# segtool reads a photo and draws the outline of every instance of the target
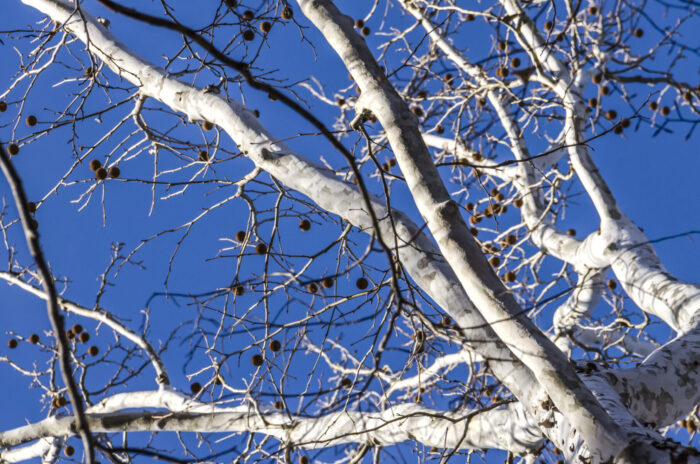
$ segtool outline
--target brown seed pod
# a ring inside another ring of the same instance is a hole
[[[37,119],[34,115],[30,115],[26,117],[25,122],[29,127],[35,126],[37,123]]]
[[[443,316],[441,320],[441,324],[444,326],[450,326],[452,322],[449,316],[445,315],[446,316]]]
[[[465,21],[470,22],[475,20],[475,16],[476,15],[469,13],[465,15]]]
[[[241,296],[243,295],[245,291],[243,286],[241,285],[236,285],[233,290],[235,296]]]
[[[638,28],[634,30],[633,33],[636,38],[640,38],[643,37],[644,33],[643,29],[639,28]]]
[[[304,219],[299,222],[299,229],[303,231],[306,231],[310,230],[311,226],[310,220]]]
[[[274,352],[278,352],[281,348],[281,344],[278,340],[274,339],[270,341],[269,346],[270,350]]]
[[[494,196],[498,195],[499,192],[497,188],[492,188],[489,193],[490,193],[491,196]]]
[[[494,267],[498,267],[500,264],[500,258],[496,257],[498,256],[494,256],[489,259],[489,263]]]
[[[301,456],[299,459],[299,464],[308,464],[308,458],[305,456]]]
[[[621,134],[623,133],[623,129],[622,125],[618,124],[613,128],[613,132],[616,134]]]
[[[247,10],[242,14],[242,18],[246,21],[250,21],[253,20],[255,16],[253,11],[249,10]]]
[[[511,234],[509,234],[506,238],[505,240],[506,244],[510,245],[514,245],[517,241],[517,237],[515,235]]]
[[[27,206],[27,209],[30,214],[34,214],[36,211],[37,210],[37,206],[35,202],[29,201],[26,206]]]
[[[617,112],[614,110],[609,110],[605,113],[605,117],[610,120],[613,120],[617,118]]]
[[[267,21],[263,21],[260,25],[259,27],[261,31],[262,32],[266,34],[270,32],[271,30],[272,25],[271,23]]]
[[[588,102],[588,105],[592,108],[596,108],[598,104],[598,100],[595,98],[590,98]]]
[[[120,174],[120,168],[117,166],[113,166],[109,168],[109,176],[112,178],[118,178]]]
[[[515,282],[516,278],[516,276],[515,272],[511,271],[507,271],[505,275],[505,281],[509,283]]]
[[[516,208],[520,208],[523,206],[523,202],[522,198],[518,198],[514,200],[513,204]]]
[[[652,101],[648,104],[648,108],[652,111],[654,111],[658,109],[658,103],[654,101]]]
[[[256,253],[260,255],[263,255],[267,253],[268,249],[267,250],[267,245],[263,243],[258,243],[255,248]]]
[[[96,159],[94,159],[90,161],[89,166],[90,168],[93,172],[100,168],[102,165],[100,161]]]
[[[4,101],[0,101],[0,112],[5,112],[7,109],[7,103]]]
[[[604,95],[608,95],[610,92],[610,91],[609,87],[605,86],[600,89],[602,94]]]
[[[190,389],[193,394],[196,394],[200,392],[202,388],[201,384],[198,382],[194,382],[190,385]]]
[[[512,58],[510,62],[510,66],[513,68],[517,68],[520,66],[521,62],[519,58],[515,57],[513,58]]]
[[[97,346],[93,345],[89,347],[88,352],[89,355],[95,357],[93,356],[97,356],[99,352],[99,348]]]
[[[623,128],[627,128],[631,125],[631,121],[627,118],[625,118],[621,120],[620,123]]]
[[[327,289],[329,289],[333,287],[334,281],[332,278],[328,277],[327,277],[322,280],[322,286]]]
[[[442,125],[440,125],[438,124],[435,129],[436,133],[438,134],[442,134],[446,131],[445,130]]]
[[[336,104],[340,107],[342,107],[344,106],[346,102],[345,99],[341,98],[339,98],[336,100]]]
[[[31,229],[33,230],[37,230],[39,226],[39,225],[38,221],[34,218],[29,218],[29,224]]]
[[[343,377],[341,381],[341,386],[346,389],[347,389],[351,388],[352,384],[352,383],[351,379],[347,377]]]
[[[85,343],[89,341],[90,337],[90,336],[88,332],[83,332],[79,334],[78,339],[80,342]]]
[[[246,236],[246,232],[244,231],[237,231],[235,235],[235,239],[239,242],[243,242],[245,240]]]
[[[477,102],[479,106],[485,106],[486,104],[486,99],[483,97],[482,97],[478,99]]]
[[[475,214],[470,217],[470,223],[473,225],[475,225],[481,221],[481,217],[479,214]]]
[[[361,34],[366,37],[367,36],[369,36],[371,32],[370,28],[366,26],[365,26],[361,28]]]
[[[667,106],[663,106],[662,108],[661,106],[660,113],[664,116],[668,116],[670,113],[670,108]]]
[[[483,155],[479,151],[475,151],[472,155],[472,157],[474,160],[475,161],[480,161],[483,159]]]
[[[411,109],[411,111],[418,117],[422,117],[424,113],[423,112],[422,108],[418,106],[416,106]]]
[[[601,83],[603,78],[603,75],[600,73],[596,74],[592,77],[592,82],[597,85]]]
[[[82,332],[83,330],[83,328],[81,324],[74,324],[70,330],[75,334],[78,334]]]
[[[475,204],[470,202],[465,205],[466,210],[471,212],[472,211],[475,209]]]
[[[75,338],[75,334],[70,330],[66,331],[66,336],[69,340],[73,340]]]
[[[251,361],[252,365],[256,367],[258,367],[262,366],[263,362],[263,356],[260,354],[256,354],[252,356]]]
[[[243,32],[242,36],[245,41],[253,41],[255,38],[255,32],[251,29],[247,29]]]
[[[421,99],[426,99],[428,95],[426,91],[422,90],[421,90],[417,92],[417,97]]]
[[[71,456],[75,453],[75,449],[71,445],[67,445],[64,450],[64,454],[67,456]]]
[[[286,20],[288,20],[292,18],[293,16],[293,10],[289,7],[284,7],[281,13],[281,17]]]
[[[574,229],[568,229],[567,231],[567,235],[570,236],[575,236],[576,234],[576,230]]]
[[[8,346],[10,349],[14,349],[18,346],[18,342],[15,338],[8,340]]]
[[[52,406],[57,409],[66,405],[67,404],[67,400],[66,399],[63,395],[59,395],[59,396],[53,398],[52,402]]]
[[[615,290],[617,286],[617,282],[613,280],[608,280],[607,283],[607,287],[611,290]]]
[[[18,145],[13,143],[8,146],[8,153],[13,156],[17,155],[19,152],[19,147]]]
[[[38,334],[31,334],[29,338],[30,343],[35,344],[37,344],[38,343],[40,339]]]
[[[363,19],[357,19],[354,24],[354,27],[359,29],[363,27],[364,25],[364,23]]]
[[[208,121],[203,121],[202,124],[201,123],[203,129],[207,131],[212,130],[214,126],[213,123],[212,123]]]
[[[507,42],[505,41],[499,41],[497,46],[499,50],[504,51],[507,49]]]
[[[597,14],[598,12],[598,8],[595,6],[590,6],[587,11],[588,11],[588,14],[592,16]]]
[[[313,294],[317,292],[318,290],[318,286],[316,283],[312,282],[307,286],[308,291]]]
[[[475,237],[478,236],[478,231],[479,233],[478,229],[474,228],[471,228],[470,230],[471,234]]]
[[[95,171],[95,175],[96,179],[101,180],[103,180],[107,178],[108,174],[107,170],[105,168],[101,167]]]
[[[551,21],[546,21],[544,24],[544,28],[546,31],[550,31],[553,29],[554,25],[555,24]]]
[[[499,77],[504,78],[508,76],[509,72],[508,68],[504,67],[499,67],[496,72],[497,77]]]
[[[205,151],[199,151],[198,156],[198,160],[204,162],[208,161],[209,160],[209,156],[207,152]]]
[[[356,287],[361,290],[365,290],[368,287],[369,283],[367,279],[363,277],[361,277],[356,280]]]
[[[273,405],[275,409],[276,409],[280,410],[284,408],[284,405],[282,401],[278,400],[276,401],[275,401]]]
[[[683,99],[688,102],[692,101],[693,97],[693,94],[689,91],[683,93]]]

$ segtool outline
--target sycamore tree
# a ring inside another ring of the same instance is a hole
[[[0,462],[76,460],[120,463],[156,459],[177,462],[580,462],[700,463],[696,437],[700,394],[700,286],[668,273],[644,231],[622,210],[594,161],[593,150],[609,141],[656,135],[692,138],[699,116],[697,6],[694,2],[393,0],[389,1],[273,0],[134,1],[4,0],[0,134],[2,166],[3,310],[32,325],[4,324],[0,370],[5,400],[21,393],[19,408],[2,407]],[[583,227],[570,227],[572,214]]]

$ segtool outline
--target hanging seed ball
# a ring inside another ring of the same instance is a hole
[[[439,134],[443,134],[445,130],[442,125],[437,125],[435,129],[436,133]]]
[[[491,189],[489,193],[490,193],[491,196],[495,196],[499,193],[498,189],[494,187],[494,188]]]
[[[4,101],[0,101],[0,112],[5,112],[7,109],[7,103]]]
[[[35,202],[29,201],[26,206],[27,206],[27,209],[30,214],[34,214],[36,211],[37,210],[37,206]]]
[[[109,168],[109,176],[112,178],[118,178],[120,174],[120,168],[117,166],[113,166]]]
[[[410,110],[418,117],[422,117],[423,115],[423,111],[421,107],[417,106],[415,107],[414,107]]]
[[[202,127],[203,129],[208,131],[213,129],[214,126],[213,123],[212,123],[208,121],[203,121],[202,123]]]
[[[332,278],[328,277],[322,280],[322,286],[327,289],[329,289],[333,287],[334,281]]]
[[[498,256],[494,256],[489,259],[489,263],[494,267],[498,267],[500,264],[500,258],[496,257]]]
[[[617,282],[613,280],[608,280],[607,283],[607,287],[611,290],[615,290],[617,286]]]
[[[555,24],[551,21],[546,21],[544,25],[544,29],[547,31],[549,31],[553,29],[554,25]]]
[[[309,292],[313,294],[317,292],[318,290],[318,286],[316,283],[312,282],[313,283],[308,284],[307,288]]]
[[[108,175],[108,171],[105,168],[101,167],[95,171],[95,175],[96,179],[101,180],[102,180],[106,179]]]
[[[602,81],[603,75],[599,73],[597,74],[595,74],[592,78],[592,82],[597,85],[601,83]]]
[[[64,406],[68,403],[66,399],[63,395],[59,395],[59,396],[53,398],[52,403],[52,404],[55,408],[59,408]]]
[[[343,107],[345,104],[345,99],[341,98],[339,98],[336,100],[336,104],[340,107]]]
[[[505,275],[505,281],[509,283],[515,282],[516,278],[516,276],[515,272],[511,271],[508,271]]]
[[[574,229],[568,229],[567,231],[567,235],[570,236],[575,236],[576,234],[576,230]]]
[[[354,27],[359,29],[363,27],[364,25],[364,23],[363,19],[357,19],[354,24]]]
[[[361,34],[366,37],[367,36],[369,36],[371,32],[370,28],[366,26],[365,26],[361,28]]]
[[[516,235],[510,234],[506,237],[505,241],[507,245],[514,245],[517,241]]]
[[[475,207],[474,203],[472,203],[470,202],[465,205],[466,210],[471,212],[472,211],[473,211]]]
[[[256,253],[260,255],[263,255],[267,253],[267,246],[263,243],[258,243],[255,248]]]
[[[273,405],[275,409],[276,409],[280,410],[284,408],[284,405],[282,401],[278,400],[276,401],[275,401]]]
[[[658,103],[654,101],[651,101],[648,106],[648,108],[652,111],[654,111],[658,109]]]
[[[39,335],[37,334],[32,334],[29,338],[30,343],[35,344],[37,344],[39,341]]]
[[[27,125],[27,126],[31,127],[36,125],[37,123],[37,119],[34,115],[30,115],[26,117],[25,121]]]
[[[262,366],[263,362],[263,356],[260,354],[256,354],[252,356],[251,361],[252,365],[256,367],[258,367]]]
[[[368,287],[369,283],[367,279],[363,277],[361,277],[356,280],[356,287],[361,290],[365,290]]]
[[[14,349],[18,346],[18,342],[17,340],[13,338],[8,341],[8,346],[10,349]]]
[[[253,11],[249,10],[245,10],[242,16],[242,18],[246,21],[250,21],[254,19],[254,15]]]
[[[598,8],[595,6],[590,6],[588,9],[588,14],[592,16],[597,14],[598,12]]]
[[[95,357],[93,356],[97,356],[99,352],[99,348],[97,346],[93,345],[89,347],[88,352],[89,355]]]
[[[267,21],[263,21],[260,25],[259,27],[261,31],[262,32],[266,34],[270,32],[271,30],[271,23]]]
[[[392,167],[396,166],[397,162],[395,158],[391,158],[388,160],[388,164],[391,168]]]
[[[643,37],[644,33],[643,29],[639,28],[636,28],[633,33],[635,37],[639,38]]]
[[[607,87],[605,86],[601,88],[601,93],[604,95],[608,95],[610,93],[610,89]]]
[[[471,234],[475,237],[478,236],[478,231],[479,233],[478,229],[474,228],[471,228],[470,230]]]
[[[78,338],[80,342],[85,343],[90,340],[90,336],[88,332],[81,332]]]
[[[628,128],[631,124],[630,120],[627,118],[625,118],[620,121],[620,125],[624,128]]]
[[[475,225],[481,221],[481,216],[477,214],[470,216],[470,223],[473,225]]]
[[[481,161],[483,158],[482,154],[480,152],[476,151],[472,154],[472,158],[476,161]]]
[[[450,326],[452,321],[451,321],[450,317],[445,315],[446,316],[443,316],[441,320],[441,324],[444,326]]]
[[[76,324],[70,329],[74,334],[78,334],[82,332],[83,330],[83,329],[82,325],[78,324]]]
[[[244,231],[237,231],[235,235],[235,239],[239,242],[243,242],[245,240],[246,236],[246,232]]]
[[[29,221],[30,228],[33,230],[37,230],[39,225],[37,220],[33,218],[30,218]]]
[[[193,394],[196,394],[200,392],[202,387],[201,388],[201,384],[198,382],[194,382],[190,385],[190,389]]]
[[[522,198],[517,198],[513,203],[513,204],[516,208],[520,208],[523,206],[523,202]]]
[[[311,226],[310,220],[304,219],[300,221],[299,225],[299,229],[303,231],[307,231],[310,230]]]
[[[8,153],[13,156],[17,155],[19,152],[19,146],[16,144],[10,144],[8,147]]]
[[[352,384],[352,381],[347,377],[343,377],[341,381],[341,386],[346,389],[347,389],[351,388]]]
[[[618,124],[613,128],[613,132],[616,134],[621,134],[623,133],[623,129],[622,125]]]
[[[308,464],[308,457],[304,456],[301,456],[299,459],[299,464]]]
[[[95,171],[101,167],[101,163],[99,160],[95,159],[94,159],[90,161],[89,165],[90,169],[94,172]]]
[[[209,160],[209,156],[207,152],[205,151],[199,151],[198,156],[198,160],[204,162],[208,161]]]
[[[496,196],[496,198],[497,200],[503,202],[505,198],[504,194],[499,192]]]
[[[617,114],[615,110],[609,110],[605,113],[605,117],[610,120],[613,120],[617,118]]]
[[[242,36],[245,41],[253,41],[255,38],[255,34],[253,30],[252,29],[248,29],[243,32]]]
[[[505,51],[507,47],[507,42],[505,41],[499,41],[498,44],[498,49],[502,51]]]
[[[238,296],[242,296],[243,295],[245,291],[243,286],[241,285],[236,285],[234,288],[234,295]]]
[[[520,66],[521,62],[519,58],[516,57],[512,59],[511,58],[510,65],[513,68],[517,68]]]
[[[477,100],[478,105],[483,106],[487,105],[486,104],[486,99],[483,97],[482,97]]]
[[[75,338],[75,334],[70,330],[66,331],[66,336],[69,340],[73,340]]]
[[[670,108],[667,106],[663,106],[662,108],[661,106],[660,113],[664,116],[668,116],[670,113]]]
[[[475,15],[470,13],[467,13],[465,17],[465,21],[470,22],[475,20]]]
[[[71,456],[75,453],[75,449],[71,446],[69,445],[65,447],[64,452],[66,456]]]
[[[281,344],[278,340],[274,339],[272,341],[271,339],[269,346],[270,350],[274,352],[278,352],[281,348]]]
[[[590,100],[589,98],[588,105],[592,108],[596,108],[598,104],[598,100],[595,98],[591,98]]]
[[[503,78],[507,76],[508,76],[509,72],[508,68],[503,67],[499,67],[496,72],[497,77],[499,77]]]
[[[692,101],[693,97],[693,94],[689,91],[683,93],[683,99],[688,102]]]
[[[281,17],[286,20],[288,20],[292,18],[293,16],[293,12],[291,8],[289,7],[284,7],[281,13]]]

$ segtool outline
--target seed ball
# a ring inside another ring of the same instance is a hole
[[[263,21],[260,25],[259,27],[261,31],[262,32],[266,34],[270,32],[271,30],[271,23],[267,21]]]
[[[366,37],[367,36],[369,36],[371,32],[370,28],[366,26],[365,26],[361,28],[361,34]]]
[[[32,334],[29,338],[30,343],[35,344],[37,344],[39,341],[39,335],[35,334]]]
[[[37,123],[37,119],[34,115],[30,115],[26,117],[25,121],[27,125],[27,126],[31,127],[36,125]]]
[[[269,346],[270,350],[274,352],[278,352],[281,348],[281,344],[278,340],[274,339],[272,341],[271,339]]]
[[[439,134],[443,134],[445,130],[442,125],[437,125],[435,129],[436,133]]]
[[[544,25],[544,29],[547,31],[549,31],[553,29],[554,25],[555,24],[551,21],[546,21]]]
[[[273,405],[275,409],[276,409],[280,410],[284,408],[284,405],[282,401],[278,400],[279,401],[275,401]]]
[[[610,89],[607,87],[605,86],[601,88],[601,93],[604,95],[608,95],[610,93]]]
[[[238,296],[242,296],[243,295],[245,291],[243,286],[241,285],[236,285],[234,288],[234,295]]]
[[[120,168],[117,166],[113,166],[109,168],[109,176],[112,178],[118,178],[120,174]]]
[[[310,220],[304,219],[300,221],[299,225],[299,229],[303,231],[307,231],[310,230],[311,226]]]
[[[507,47],[507,42],[505,41],[499,41],[498,44],[498,49],[502,51],[505,51]]]
[[[75,334],[72,331],[68,330],[67,332],[66,330],[66,336],[69,340],[73,340],[75,338]]]
[[[477,100],[478,105],[483,106],[487,105],[486,104],[486,99],[482,97]]]
[[[496,73],[498,77],[499,77],[503,78],[508,76],[509,75],[509,71],[508,68],[504,67],[499,67],[501,68],[498,68]]]
[[[473,225],[475,225],[481,221],[481,216],[477,214],[470,216],[470,223]]]
[[[70,329],[74,334],[78,334],[82,332],[83,330],[83,329],[82,325],[78,324],[76,324]]]
[[[281,17],[286,20],[288,20],[292,18],[293,16],[293,12],[291,8],[290,7],[286,7],[282,10],[281,15]]]
[[[308,464],[308,458],[305,456],[301,456],[299,459],[299,464]]]
[[[661,106],[660,113],[664,116],[668,116],[670,113],[670,108],[667,106],[663,106],[662,108]]]
[[[617,124],[613,129],[613,132],[618,135],[623,133],[623,128],[621,124]]]
[[[475,209],[475,204],[470,202],[465,205],[466,210],[471,212],[472,211]]]
[[[607,283],[607,287],[611,290],[615,290],[617,286],[617,282],[613,280],[608,280]]]
[[[605,117],[610,120],[613,120],[617,118],[617,114],[615,110],[610,110],[605,113]]]
[[[30,214],[34,214],[36,211],[37,210],[37,206],[35,202],[29,201],[26,206],[27,206],[27,209]]]
[[[523,202],[522,198],[517,198],[513,203],[513,204],[516,208],[520,208],[523,206]]]
[[[254,15],[253,11],[249,10],[245,10],[242,16],[242,18],[246,21],[250,21],[254,19]]]
[[[19,152],[19,146],[16,144],[10,144],[8,147],[8,153],[13,156],[17,155]]]
[[[601,83],[602,81],[603,75],[599,73],[597,74],[595,74],[592,78],[592,82],[597,85]]]
[[[11,349],[15,349],[18,345],[18,341],[15,339],[10,339],[8,342],[8,347]]]
[[[516,278],[516,276],[515,272],[511,271],[508,271],[505,275],[505,281],[509,283],[515,282]]]
[[[75,453],[75,449],[71,446],[69,445],[65,447],[64,452],[66,456],[71,456]]]
[[[654,111],[658,109],[658,103],[654,101],[651,101],[648,106],[648,108],[652,111]]]
[[[208,161],[209,160],[209,156],[207,152],[205,151],[199,151],[198,156],[198,160],[204,162]]]
[[[68,403],[66,399],[63,395],[59,395],[59,396],[53,398],[52,402],[52,406],[55,408],[59,408],[64,406]]]
[[[5,112],[7,109],[7,103],[4,101],[0,101],[0,112]]]
[[[101,180],[102,180],[106,179],[108,175],[108,171],[105,168],[101,167],[95,171],[95,175],[96,179]]]
[[[489,263],[494,267],[498,267],[500,264],[500,258],[496,257],[498,256],[494,256],[489,259]]]
[[[643,29],[639,28],[636,28],[633,33],[635,37],[639,38],[643,37],[644,33]]]
[[[351,379],[347,377],[343,377],[341,381],[341,386],[346,389],[347,389],[351,388],[352,384],[352,383]]]
[[[451,321],[452,322],[449,316],[443,316],[441,320],[441,324],[444,326],[448,326],[451,325]]]
[[[336,104],[340,107],[343,107],[345,104],[345,99],[341,98],[339,98],[336,100]]]
[[[474,228],[471,228],[470,230],[471,234],[475,237],[478,236],[478,231],[479,233],[478,229]]]
[[[621,120],[620,123],[623,128],[628,128],[631,124],[630,120],[626,118],[625,118]]]
[[[693,97],[692,93],[688,91],[683,94],[683,99],[688,102],[692,101]]]
[[[475,15],[470,13],[467,13],[465,17],[465,21],[470,22],[475,20]]]
[[[253,41],[255,38],[255,34],[253,30],[252,29],[248,29],[243,32],[242,36],[245,41]]]
[[[333,287],[334,281],[332,278],[328,277],[322,280],[322,286],[327,289],[329,289]]]
[[[98,355],[99,351],[99,349],[98,347],[93,345],[94,346],[90,346],[88,350],[88,354],[93,357]]]
[[[196,394],[200,392],[202,387],[201,388],[201,384],[198,382],[194,382],[190,385],[190,389],[193,394]]]
[[[99,160],[95,159],[94,159],[90,161],[89,165],[90,169],[94,172],[95,171],[101,167],[101,163]]]
[[[317,292],[318,290],[318,286],[316,283],[312,282],[307,287],[308,291],[313,294]]]
[[[506,238],[506,240],[505,240],[508,245],[514,245],[517,241],[517,239],[515,235],[509,234]]]
[[[255,250],[257,254],[262,255],[266,254],[267,252],[267,247],[264,243],[260,243],[256,245]]]
[[[90,336],[88,332],[81,332],[78,338],[80,342],[85,343],[90,340]]]
[[[235,233],[235,238],[238,242],[242,242],[245,240],[246,236],[246,232],[244,231],[239,231]]]
[[[592,16],[597,14],[598,13],[598,9],[596,6],[592,6],[588,8],[588,14]]]
[[[258,367],[262,366],[263,362],[263,356],[260,354],[256,354],[251,358],[251,362],[253,366]]]
[[[356,280],[356,287],[361,290],[363,290],[367,288],[369,283],[367,279],[363,277],[361,277]]]
[[[212,123],[208,121],[203,121],[202,123],[202,127],[203,129],[208,131],[213,129],[214,126],[213,123]]]
[[[499,192],[497,188],[492,188],[489,193],[490,193],[491,196],[496,196]]]
[[[570,236],[575,236],[576,234],[576,230],[574,229],[568,229],[567,231],[567,235]]]
[[[415,107],[414,107],[410,110],[418,117],[422,117],[423,115],[423,111],[421,107],[417,106]]]
[[[236,7],[236,0],[224,0],[225,4],[230,8],[232,8],[232,9]]]
[[[354,27],[359,29],[363,27],[364,25],[364,23],[363,19],[357,19],[354,24]]]
[[[598,104],[598,100],[595,98],[591,98],[590,100],[589,98],[588,105],[592,108],[596,108]]]
[[[516,57],[512,59],[511,58],[510,65],[512,68],[516,68],[520,66],[521,62],[519,58]]]

